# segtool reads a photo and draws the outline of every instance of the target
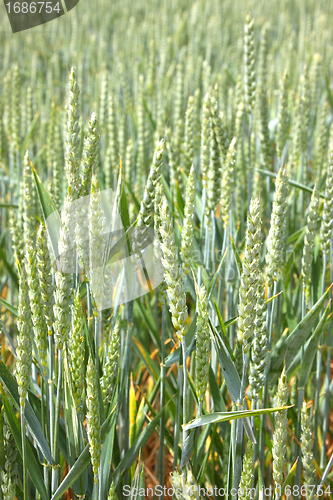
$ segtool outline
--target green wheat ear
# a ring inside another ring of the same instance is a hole
[[[182,262],[183,267],[185,274],[188,274],[190,265],[191,249],[193,238],[194,223],[195,201],[195,185],[194,166],[192,165],[189,175],[186,188],[185,209],[182,232],[182,239],[180,255]]]
[[[256,289],[260,271],[259,266],[261,247],[261,229],[260,206],[259,198],[255,200],[251,200],[247,222],[246,244],[245,251],[245,257],[243,262],[239,295],[239,302],[238,309],[239,313],[238,322],[238,332],[237,337],[238,341],[242,346],[244,354],[250,349],[249,339],[253,334],[253,326],[256,316]]]
[[[312,195],[309,208],[309,212],[307,220],[307,225],[306,232],[304,240],[304,245],[302,259],[302,277],[304,290],[306,301],[308,304],[310,296],[311,274],[314,246],[314,241],[316,234],[317,222],[318,216],[319,196],[315,185]]]
[[[108,500],[118,500],[118,497],[114,488],[114,483],[112,482],[110,486],[109,492],[108,495]]]
[[[101,380],[101,384],[103,397],[104,406],[106,407],[110,400],[110,397],[113,391],[117,375],[118,367],[118,362],[120,351],[120,324],[118,318],[111,333],[111,337],[108,344],[107,353],[107,357],[105,363],[103,367],[103,375]]]
[[[255,67],[254,54],[254,20],[249,13],[246,18],[244,29],[244,53],[245,75],[245,88],[246,106],[246,110],[250,115],[254,107],[255,93],[255,72],[254,65]]]
[[[277,138],[277,155],[281,158],[284,147],[287,139],[288,131],[289,120],[288,109],[288,88],[289,80],[288,73],[286,70],[283,76],[281,85],[279,107],[278,117],[279,121],[278,123]]]
[[[54,320],[53,310],[54,300],[54,286],[52,282],[52,272],[51,261],[47,243],[47,231],[45,225],[41,221],[39,228],[37,238],[37,264],[39,280],[39,284],[41,295],[42,305],[45,317],[49,335],[52,335],[52,328]]]
[[[232,206],[233,197],[233,193],[235,188],[235,173],[236,151],[236,137],[234,137],[230,143],[228,148],[224,165],[222,172],[222,178],[221,201],[221,207],[222,217],[224,224],[224,228],[226,229],[228,225],[230,210]]]
[[[206,212],[207,219],[209,225],[211,222],[210,216],[212,211],[215,211],[216,207],[220,200],[221,186],[221,164],[218,144],[215,129],[214,129],[212,117],[210,117],[209,120],[209,166],[207,176],[207,189]]]
[[[288,434],[287,427],[288,423],[287,410],[281,410],[275,414],[274,421],[273,448],[272,447],[273,461],[273,475],[275,482],[275,496],[276,500],[279,498],[279,493],[278,486],[282,487],[284,476],[284,471],[287,459],[287,438]],[[287,405],[288,393],[288,383],[286,371],[284,367],[278,382],[278,388],[275,400],[275,407],[281,407]]]
[[[156,187],[160,179],[162,166],[165,143],[164,139],[160,139],[157,143],[156,147],[154,151],[153,160],[150,170],[147,182],[145,187],[144,196],[140,206],[139,221],[141,217],[143,221],[146,226],[148,226],[152,220],[154,209],[154,205],[155,193]]]
[[[93,168],[95,164],[98,151],[99,140],[100,140],[98,128],[97,113],[92,113],[91,117],[88,123],[86,135],[84,143],[81,164],[80,168],[81,168],[80,196],[84,196],[89,195],[91,187],[91,183]]]
[[[79,111],[79,95],[80,91],[76,77],[76,70],[73,66],[70,71],[68,85],[67,117],[65,152],[65,169],[68,185],[68,193],[71,200],[77,198],[80,189],[79,168],[79,148],[80,144]]]
[[[161,224],[159,229],[162,239],[161,247],[163,255],[162,262],[164,269],[164,275],[167,286],[167,293],[172,320],[173,325],[176,330],[177,337],[180,339],[186,334],[186,322],[187,314],[186,297],[184,287],[182,269],[178,262],[178,250],[175,244],[172,222],[168,205],[166,198],[164,196],[160,213]]]
[[[96,376],[96,369],[91,355],[88,362],[86,378],[87,384],[87,396],[86,400],[87,410],[87,427],[89,444],[89,448],[95,483],[98,482],[99,469],[101,457],[101,440],[100,419],[98,395]]]
[[[279,171],[276,180],[276,185],[275,196],[272,210],[269,233],[267,239],[266,270],[268,285],[272,286],[273,282],[277,280],[281,273],[285,263],[286,247],[286,221],[287,197],[289,192],[288,177],[285,167],[283,165]]]
[[[0,438],[3,445],[3,468],[0,475],[2,481],[1,488],[4,500],[15,500],[16,496],[16,480],[18,475],[17,472],[17,447],[5,414],[2,408],[0,420],[3,419],[3,429],[1,424],[0,427],[0,432],[3,432],[3,435],[0,435]]]
[[[322,215],[321,232],[321,241],[323,252],[326,256],[329,254],[330,249],[330,245],[332,237],[333,219],[333,141],[330,146],[330,150],[328,156],[328,161],[326,177],[325,193],[324,206]]]
[[[254,454],[254,446],[253,442],[249,440],[247,443],[243,462],[243,466],[239,488],[239,494],[238,496],[239,500],[247,500],[249,497],[248,490],[251,490],[253,488],[254,476],[253,466]]]
[[[18,385],[18,390],[20,398],[20,403],[21,407],[24,407],[28,390],[30,384],[30,380],[32,361],[32,328],[31,313],[29,305],[29,289],[25,266],[22,266],[19,284],[19,295],[18,316],[17,327],[19,332],[17,352],[16,371],[16,377]]]
[[[211,101],[209,92],[207,93],[204,98],[203,102],[201,126],[201,143],[200,164],[202,179],[203,187],[207,188],[208,177],[209,159],[209,149],[210,147],[209,142],[210,126],[209,122],[210,112],[210,103]]]
[[[108,147],[106,153],[104,168],[105,176],[105,187],[109,188],[113,187],[113,176],[117,166],[119,162],[118,149],[117,128],[116,123],[116,119],[114,98],[113,94],[109,91],[108,104],[108,125],[107,129],[108,135]]]
[[[84,380],[84,369],[85,347],[84,332],[85,314],[81,302],[79,291],[77,291],[74,299],[73,318],[73,326],[69,342],[70,366],[74,401],[77,409],[80,412],[82,405],[82,396]]]
[[[185,133],[183,149],[182,156],[183,156],[184,172],[187,178],[188,174],[189,176],[191,166],[193,162],[194,150],[194,129],[195,125],[194,120],[194,96],[189,96],[187,108],[185,118]]]
[[[265,285],[263,273],[259,273],[259,276],[257,284],[256,297],[256,304],[254,328],[254,337],[252,342],[249,381],[254,394],[258,397],[264,385],[265,379],[265,371],[268,361],[268,341],[266,329],[266,323],[267,309],[265,293]]]
[[[55,281],[54,304],[53,308],[55,320],[54,325],[54,334],[57,347],[62,350],[69,336],[71,321],[71,309],[73,298],[73,275],[67,271],[73,267],[73,253],[72,248],[73,244],[70,238],[71,208],[72,204],[69,196],[66,196],[63,208],[62,217],[62,226],[60,230],[60,236],[58,246],[60,254],[60,269],[55,272]]]
[[[82,197],[88,196],[91,192],[93,169],[96,162],[100,137],[99,137],[97,117],[96,113],[92,113],[91,117],[88,123],[86,135],[84,143],[82,157],[80,167],[81,174],[79,189],[79,196]],[[75,220],[75,236],[80,265],[87,274],[89,271],[89,239],[86,234],[86,230],[87,208],[85,203],[81,203],[76,207]]]
[[[312,488],[310,486],[316,483],[316,470],[314,462],[311,422],[307,407],[307,403],[304,401],[302,406],[301,413],[301,440],[302,462],[304,474],[305,484],[307,487],[307,491],[310,492]],[[311,499],[315,496],[312,494],[308,494],[306,499]]]
[[[105,240],[100,236],[104,234],[105,220],[105,215],[103,210],[101,193],[99,183],[95,174],[92,178],[90,200],[88,213],[89,229],[89,280],[91,287],[94,315],[100,318],[103,293],[104,267],[103,259],[105,248]]]
[[[198,306],[197,328],[196,335],[196,356],[195,360],[196,376],[196,389],[199,402],[202,404],[207,385],[209,369],[210,347],[209,320],[207,297],[207,293],[204,285],[202,283],[199,290],[197,290]]]
[[[38,257],[36,260],[36,226],[34,206],[35,191],[32,178],[30,160],[28,154],[26,154],[23,176],[24,180],[24,197],[23,201],[24,207],[25,260],[26,273],[29,289],[29,296],[31,315],[36,343],[41,363],[43,376],[46,377],[47,357],[47,345],[48,329],[47,324],[44,319],[44,308],[42,302],[41,289],[38,268]]]
[[[187,475],[186,480],[184,480],[184,476],[177,471],[170,472],[170,477],[176,500],[201,500],[202,496],[199,496],[199,487],[191,469],[189,468]]]

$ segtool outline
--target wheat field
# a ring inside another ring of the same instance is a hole
[[[0,500],[117,499],[292,499],[333,498],[333,325],[332,320],[333,136],[330,131],[333,117],[333,6],[330,0],[236,0],[122,1],[89,3],[82,0],[74,9],[46,24],[13,34],[4,9],[0,24],[1,56],[0,65],[0,335]]]

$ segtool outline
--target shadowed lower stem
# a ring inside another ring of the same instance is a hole
[[[185,426],[187,422],[187,387],[188,383],[187,378],[186,355],[186,345],[185,338],[183,335],[181,342],[182,346],[183,362],[183,426]],[[184,450],[185,444],[187,436],[187,432],[183,427],[183,452]],[[186,479],[186,467],[184,463],[184,465],[183,474]]]
[[[25,409],[25,406],[21,406],[20,412],[21,418],[21,428],[22,450],[23,472],[23,486],[24,500],[28,500],[28,487],[27,460],[26,449],[25,428],[25,417],[24,413]]]
[[[63,351],[58,349],[58,376],[57,391],[55,413],[53,445],[55,463],[58,465],[59,461],[59,432],[60,410],[61,396],[62,386],[63,364]],[[52,493],[55,492],[59,484],[59,468],[57,467],[52,469],[52,474],[51,485]]]

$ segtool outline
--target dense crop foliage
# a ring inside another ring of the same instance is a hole
[[[0,169],[0,282],[1,286],[0,437],[0,500],[79,498],[109,500],[128,496],[133,499],[153,498],[151,489],[159,485],[175,488],[174,498],[192,500],[210,491],[209,498],[263,498],[263,488],[270,488],[270,498],[332,496],[333,437],[332,414],[332,366],[333,328],[331,311],[333,199],[333,140],[330,133],[333,114],[333,17],[331,0],[233,0],[89,2],[82,0],[77,7],[58,20],[12,35],[7,19],[1,20]],[[131,253],[134,263],[129,274],[137,277],[143,293],[124,298],[122,274],[114,275],[117,262]],[[144,256],[149,246],[156,265],[153,275],[146,274],[151,263]],[[171,489],[163,495],[158,488],[155,498],[170,498]]]

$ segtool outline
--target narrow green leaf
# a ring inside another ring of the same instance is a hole
[[[147,307],[140,301],[135,301],[134,308],[139,310],[139,312],[144,321],[146,325],[148,330],[152,332],[153,337],[153,341],[156,347],[161,348],[161,344],[160,333],[158,330],[153,312],[149,306],[149,302],[147,300]]]
[[[282,486],[281,493],[281,497],[283,497],[285,490],[286,486],[291,484],[291,481],[294,476],[296,472],[298,457],[297,457],[296,461],[295,461],[290,470]]]
[[[140,204],[135,195],[129,184],[124,180],[124,182],[131,196],[132,200],[133,201],[137,212],[139,212],[140,208]]]
[[[59,448],[64,457],[67,462],[69,461],[67,439],[65,429],[65,424],[63,421],[62,417],[60,417],[60,421],[61,425],[59,427],[59,440],[58,442]],[[40,422],[42,418],[41,415],[41,399],[37,397],[34,393],[29,390],[29,405],[31,402],[31,408],[32,406],[33,413],[38,421]],[[44,403],[44,410],[46,415],[48,410],[46,404],[46,400]]]
[[[0,470],[2,470],[4,469],[6,457],[5,458],[4,439],[3,431],[4,425],[4,407],[2,407],[0,414]]]
[[[139,406],[139,409],[137,415],[136,425],[137,435],[141,432],[148,410],[152,411],[153,416],[155,416],[154,411],[155,411],[152,405],[154,401],[160,387],[161,380],[160,376],[159,378],[155,384],[153,389],[149,395],[148,399],[144,393],[142,393],[143,399],[143,401],[146,401],[146,404],[142,405]],[[141,393],[139,385],[138,389]]]
[[[32,171],[35,182],[37,193],[39,200],[44,220],[48,233],[50,240],[51,246],[54,255],[56,259],[58,255],[58,241],[59,233],[61,226],[61,221],[59,213],[54,204],[49,194],[41,180],[32,164],[31,165]],[[48,224],[47,220],[52,214],[52,224]]]
[[[291,235],[288,238],[288,247],[299,240],[300,236],[301,238],[306,229],[306,226],[303,226],[297,230]]]
[[[242,263],[237,249],[233,239],[231,235],[230,236],[230,237],[232,245],[233,252],[236,260],[237,266],[239,273],[240,277],[241,276],[242,270]]]
[[[34,485],[40,494],[43,500],[48,500],[47,493],[44,484],[42,472],[40,465],[37,459],[37,455],[35,451],[32,447],[28,439],[26,437],[27,468],[29,474]],[[22,456],[22,449],[21,426],[13,411],[3,390],[1,386],[1,391],[6,415],[9,426],[17,447],[21,456]]]
[[[88,488],[88,475],[86,474],[81,474],[79,478],[73,483],[71,487],[75,495],[79,497],[79,498],[84,496]],[[79,438],[81,441],[82,445],[80,449],[84,448],[83,442],[82,429],[80,426],[79,433],[80,433]]]
[[[183,220],[184,218],[184,209],[185,205],[184,202],[179,186],[178,182],[176,187],[177,193],[177,207],[182,218]]]
[[[74,466],[69,470],[69,472],[64,479],[50,500],[57,500],[62,497],[62,496],[72,485],[81,475],[89,464],[90,460],[89,445],[87,445],[84,449],[81,454],[76,461]]]
[[[330,302],[326,308],[324,313],[321,318],[311,338],[306,347],[300,368],[298,379],[298,388],[304,388],[310,376],[313,363],[315,358],[317,354],[317,349],[320,337],[326,322],[329,313],[330,307]]]
[[[72,382],[69,375],[68,362],[68,356],[66,356],[64,360],[64,372],[65,376],[64,391],[64,418],[66,437],[66,441],[68,449],[68,463],[69,467],[73,466],[78,453],[84,448],[80,425],[81,425],[77,418],[75,406],[72,396]],[[72,485],[73,492],[78,496],[84,496],[87,490],[88,484],[88,480],[87,475],[83,474]]]
[[[34,167],[31,162],[31,167],[36,186],[37,191],[45,223],[48,217],[56,211],[56,208],[51,197],[37,173]]]
[[[213,340],[215,344],[216,348],[220,361],[224,378],[226,382],[231,398],[233,402],[238,403],[239,401],[241,385],[241,382],[236,368],[227,349],[222,340],[218,335],[215,328],[211,322],[211,320],[209,320]]]
[[[287,369],[300,348],[306,341],[312,329],[315,325],[316,321],[324,303],[327,298],[331,288],[331,285],[327,290],[296,327],[287,338],[280,347],[279,352],[273,351],[272,357],[274,361],[272,363],[272,369],[275,373],[270,382],[274,383],[277,377],[281,372],[284,361]]]
[[[17,318],[18,314],[17,308],[10,304],[4,299],[0,297],[0,302],[5,308],[6,309],[10,312],[15,316],[16,316]]]
[[[3,385],[12,398],[14,402],[17,409],[18,410],[20,409],[19,400],[18,386],[16,380],[2,361],[0,359],[0,380]]]
[[[234,316],[234,317],[224,322],[225,326],[226,329],[230,327],[232,325],[236,323],[238,319],[238,316]]]
[[[313,193],[313,189],[312,189],[307,186],[296,181],[292,179],[288,179],[289,184],[302,190],[312,194]],[[255,168],[254,170],[267,176],[274,178],[276,178],[277,174],[263,169]],[[319,197],[325,198],[324,194],[319,193]]]
[[[192,378],[190,373],[187,374],[188,379],[188,383],[194,400],[196,405],[200,404],[199,403],[197,394],[196,390],[196,386],[194,382],[193,378]],[[204,408],[203,407],[203,412],[205,412]]]
[[[117,487],[122,474],[130,469],[130,468],[137,458],[139,450],[143,448],[154,431],[160,420],[163,410],[161,410],[154,418],[143,430],[138,437],[135,442],[128,451],[125,456],[121,461],[113,475],[113,479],[115,488]],[[56,500],[55,498],[51,500]]]
[[[169,185],[165,178],[163,174],[161,176],[161,181],[163,185],[163,190],[169,203],[171,204],[172,200],[172,195],[171,191],[169,187]]]
[[[56,500],[60,499],[63,495],[81,475],[89,464],[90,462],[90,458],[89,445],[87,445],[82,452],[76,461],[74,465],[70,470],[50,500]],[[112,415],[114,415],[114,407],[113,411],[102,425],[101,428],[101,437],[103,442],[108,431]]]
[[[289,298],[288,293],[285,292],[284,295],[284,305],[283,305],[286,310],[287,326],[288,324],[289,331],[293,331],[296,328],[297,324],[297,320],[296,313],[294,309],[293,305]]]
[[[195,348],[195,339],[196,327],[197,313],[195,313],[191,324],[185,336],[186,349],[186,353],[187,357],[192,353]],[[181,347],[178,347],[177,349],[173,351],[170,355],[167,356],[165,364],[167,368],[168,367],[172,366],[172,364],[177,363],[179,360],[179,355],[181,351]]]
[[[27,148],[28,142],[32,135],[38,121],[40,113],[41,112],[37,111],[30,125],[23,142],[20,149],[20,155],[22,160],[23,158]]]
[[[142,466],[141,474],[140,472],[139,488],[139,492],[138,500],[145,500],[145,498],[146,498],[144,494],[142,495],[141,496],[140,491],[143,492],[145,491],[145,478],[144,467],[144,463]]]
[[[220,274],[221,269],[224,261],[227,254],[227,248],[219,264],[218,268],[213,277],[209,285],[208,290],[208,303],[210,299],[214,289],[215,285]]]
[[[217,304],[215,300],[213,301],[218,318],[221,330],[223,341],[229,353],[232,360],[233,360],[233,355],[232,351],[227,334],[226,329],[221,313]]]
[[[330,104],[332,110],[333,112],[333,98],[331,90],[330,81],[330,80],[327,74],[325,76],[325,83],[326,89],[328,96],[328,100]]]
[[[214,412],[207,415],[204,415],[193,420],[187,424],[182,426],[184,430],[188,431],[189,430],[198,427],[214,423],[223,422],[248,417],[272,413],[278,411],[284,410],[290,408],[290,406],[285,406],[283,407],[271,408],[255,410],[245,410],[225,412]]]
[[[196,461],[195,462],[197,465],[202,460],[202,456],[206,454],[206,446],[208,437],[210,436],[211,430],[214,424],[209,424],[202,430],[204,431],[200,433],[200,436],[197,443],[195,443],[197,450],[197,455],[198,456],[194,457]],[[196,436],[198,435],[198,431],[196,431]],[[219,424],[221,425],[225,425],[224,422],[223,424]],[[228,425],[227,422],[226,425]]]
[[[152,359],[149,353],[145,348],[139,341],[135,336],[131,336],[134,342],[134,346],[135,350],[140,358],[143,362],[151,375],[154,379],[156,384],[160,376],[160,368],[156,361]],[[168,380],[166,380],[166,397],[171,398],[170,394],[172,393],[172,389]],[[170,403],[172,408],[176,407],[175,406],[175,402],[171,399]]]
[[[23,492],[22,491],[18,485],[17,483],[16,485],[16,495],[18,500],[24,500]]]
[[[141,430],[145,419],[149,408],[149,410],[154,418],[157,414],[157,412],[152,405],[158,390],[154,391],[156,386],[159,390],[161,379],[160,377],[156,383],[156,385],[153,390],[148,399],[146,395],[141,391],[139,386],[136,387],[142,395],[146,404],[142,413],[143,417],[142,423],[140,418],[140,413],[138,413],[138,418],[137,423],[138,435]],[[173,450],[174,439],[167,427],[164,429],[165,439],[164,441],[166,446],[168,446],[170,450]],[[169,404],[170,410],[172,410],[172,400],[169,400],[167,404],[163,407],[166,408]],[[180,459],[181,454],[179,446],[178,449],[178,455]],[[173,404],[175,407],[175,402]]]
[[[260,461],[258,460],[257,459],[258,473],[258,489],[262,494],[261,499],[263,496],[264,480],[260,465]]]
[[[209,370],[209,381],[210,393],[213,399],[214,405],[214,410],[217,412],[226,412],[227,410],[219,387],[214,373],[210,365]]]
[[[193,448],[194,437],[194,433],[192,431],[187,434],[187,435],[185,440],[182,445],[181,457],[181,461],[180,465],[181,469],[188,463],[192,454]]]
[[[109,481],[109,472],[111,469],[111,465],[113,454],[113,449],[115,433],[118,414],[119,410],[119,406],[116,407],[115,414],[115,418],[113,418],[109,429],[106,435],[102,450],[101,459],[101,465],[102,473],[101,478],[102,482],[101,486],[102,498],[106,498],[110,486]],[[118,398],[118,388],[117,388],[113,397],[111,405],[114,408],[113,404]]]
[[[145,98],[143,96],[142,101],[143,105],[148,116],[149,120],[151,123],[152,127],[155,132],[156,129],[156,123],[152,116],[152,115],[148,106]]]
[[[127,249],[124,254],[124,248],[128,248],[127,246],[128,240],[132,233],[134,233],[134,229],[137,223],[137,220],[135,220],[119,239],[111,248],[108,253],[107,257],[106,264],[115,262],[127,256],[128,254]],[[149,232],[148,237],[149,239]]]
[[[155,380],[157,380],[159,376],[159,368],[157,363],[153,360],[148,352],[135,336],[132,337],[132,338],[134,342],[134,345],[139,356],[141,358],[148,370]]]
[[[324,342],[327,347],[333,348],[333,324],[332,326],[333,320],[333,314],[330,314],[328,318],[327,319],[327,324],[326,328],[327,332],[327,336],[325,337]]]
[[[14,268],[7,260],[5,252],[0,248],[0,259],[3,261],[4,265],[12,279],[14,285],[18,288],[18,278]]]
[[[285,276],[289,277],[291,273],[292,269],[295,264],[295,260],[298,255],[302,252],[303,248],[304,238],[306,227],[303,227],[298,238],[294,244],[290,252],[286,263],[284,268],[284,272]]]
[[[198,483],[200,484],[204,479],[207,466],[209,457],[211,456],[211,453],[214,441],[212,440],[211,440],[208,451],[204,454],[203,460],[201,464],[198,476]],[[216,432],[217,431],[214,431],[214,435]]]
[[[266,300],[266,304],[267,304],[273,301],[283,293],[283,291],[281,291],[279,292],[273,296],[269,298]]]
[[[55,463],[51,454],[49,446],[45,438],[41,427],[39,422],[34,413],[29,402],[27,400],[25,407],[25,414],[26,422],[32,435],[36,441],[40,449],[48,463],[54,465]],[[0,380],[6,390],[10,395],[14,405],[19,412],[20,406],[18,388],[17,383],[15,379],[1,360],[0,361]]]
[[[120,200],[120,213],[123,226],[126,230],[131,226],[130,222],[128,204],[127,196],[125,190],[124,183],[122,186],[122,190]]]

